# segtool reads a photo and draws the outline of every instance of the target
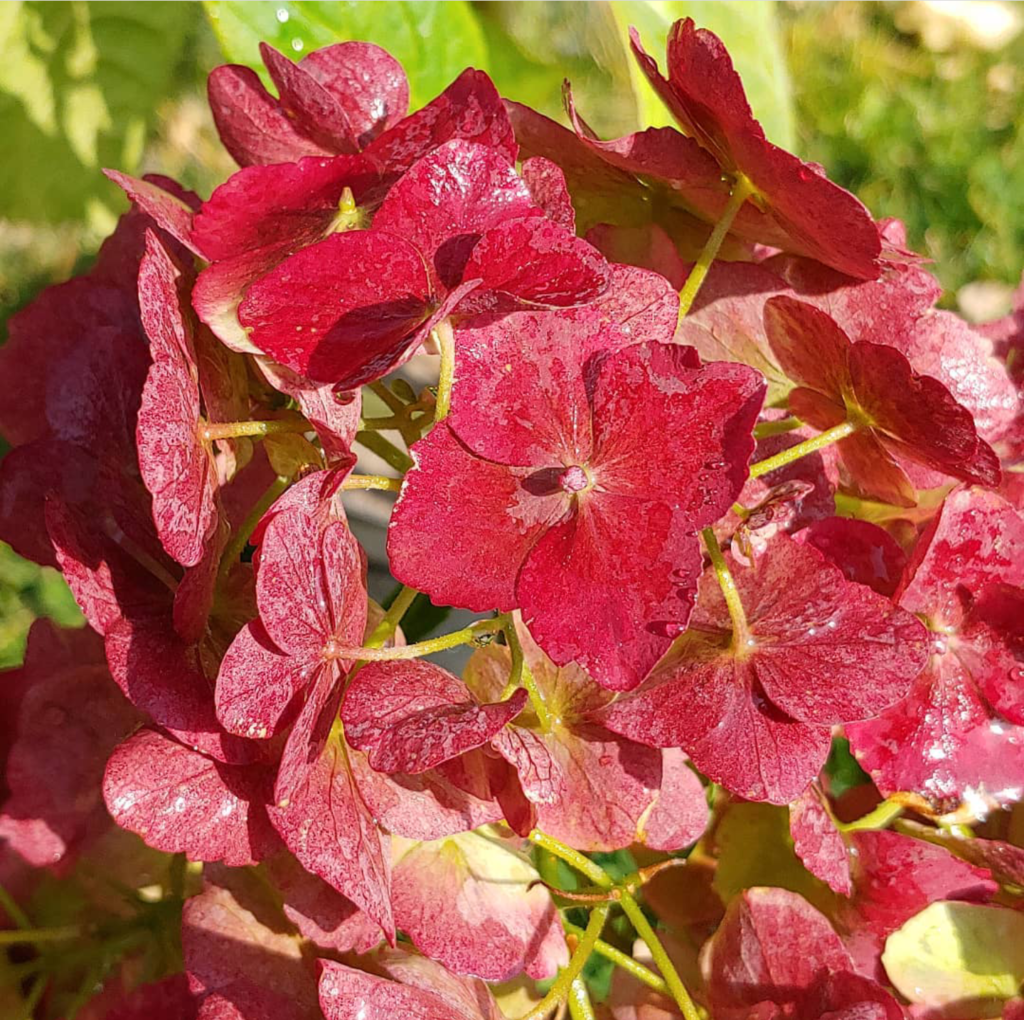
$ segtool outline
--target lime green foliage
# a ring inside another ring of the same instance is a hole
[[[53,569],[40,567],[17,556],[7,545],[0,543],[0,669],[18,665],[23,657],[28,630],[36,617],[49,617],[62,626],[81,626],[84,621],[61,575]]]
[[[137,166],[159,102],[170,93],[189,25],[195,23],[192,5],[176,3],[61,2],[49,3],[28,0],[0,4],[0,131],[4,139],[5,158],[0,165],[0,216],[50,223],[90,217],[99,222],[112,222],[108,207],[119,208],[118,190],[99,173],[102,166],[117,166],[130,171]]]
[[[780,146],[791,148],[795,136],[789,77],[783,58],[777,23],[777,5],[773,1],[754,3],[731,0],[614,0],[611,5],[619,22],[623,39],[630,26],[638,28],[645,48],[665,72],[665,46],[668,29],[680,18],[691,17],[699,27],[711,30],[723,40],[742,79],[755,116],[761,121],[768,138]],[[665,126],[673,123],[662,102],[639,73],[634,72],[634,81],[640,101],[643,125]]]
[[[784,7],[798,121],[800,155],[823,164],[831,177],[860,196],[876,216],[896,216],[907,222],[912,246],[935,260],[934,270],[948,291],[979,278],[1015,283],[1020,277],[1024,247],[1024,119],[1019,115],[1024,101],[1024,35],[1020,35],[1001,50],[987,53],[960,42],[948,53],[930,52],[915,36],[899,34],[892,20],[901,5],[865,3],[823,3]]]
[[[912,1003],[938,1007],[956,1007],[951,1014],[961,1018],[1002,1016],[1002,1002],[1018,995],[1024,976],[1024,915],[1011,909],[958,902],[938,902],[929,906],[888,937],[882,959],[886,972],[896,988]]]
[[[384,47],[404,65],[410,80],[412,108],[418,108],[433,98],[467,66],[485,67],[486,51],[482,33],[469,4],[458,0],[442,3],[435,0],[354,2],[350,0],[284,0],[270,3],[247,0],[203,0],[205,8],[225,55],[230,61],[247,64],[264,73],[258,50],[260,40],[297,59],[314,49],[345,40],[369,41]]]

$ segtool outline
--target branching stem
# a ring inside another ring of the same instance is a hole
[[[702,530],[702,536],[729,612],[732,625],[732,645],[734,652],[741,652],[747,649],[751,641],[747,619],[739,592],[712,528],[708,527]]]
[[[749,470],[750,478],[756,478],[788,465],[810,454],[850,436],[858,429],[858,425],[850,421],[846,421],[762,461],[752,464]]]
[[[447,317],[434,327],[433,334],[439,347],[441,360],[434,422],[440,422],[446,418],[450,410],[451,396],[454,380],[455,345],[453,328]]]

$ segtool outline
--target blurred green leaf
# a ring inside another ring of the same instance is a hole
[[[385,48],[403,64],[410,80],[411,106],[416,109],[432,99],[468,66],[483,67],[487,56],[483,35],[469,4],[458,0],[445,3],[428,0],[394,2],[339,0],[292,0],[277,3],[255,2],[251,0],[204,0],[203,4],[224,53],[229,61],[245,64],[265,75],[257,46],[264,40],[296,60],[313,50],[336,42],[354,40],[373,42]]]
[[[0,543],[0,668],[16,667],[22,661],[29,628],[36,617],[51,617],[59,626],[81,626],[84,621],[68,587],[59,573],[51,568],[43,568],[16,555],[6,544]]]
[[[722,39],[741,77],[754,114],[760,120],[769,139],[784,148],[792,148],[795,134],[790,82],[781,46],[774,0],[747,2],[743,0],[612,0],[611,5],[622,28],[623,38],[631,25],[638,29],[645,49],[657,60],[663,72],[667,72],[665,60],[667,33],[673,22],[691,16],[699,28],[709,29]],[[640,106],[642,126],[664,126],[673,124],[672,116],[639,71],[634,71],[633,79]]]
[[[49,3],[30,0],[0,4],[0,127],[7,155],[0,165],[0,217],[50,223],[91,217],[95,223],[113,223],[111,210],[123,204],[118,189],[103,177],[99,168],[112,165],[132,172],[137,165],[159,102],[170,93],[185,39],[197,13],[191,4],[165,2],[129,3],[64,0]]]

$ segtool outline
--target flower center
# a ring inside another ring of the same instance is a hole
[[[581,492],[591,487],[592,483],[588,473],[584,467],[577,465],[573,465],[566,468],[559,477],[559,484],[566,493],[573,494]]]

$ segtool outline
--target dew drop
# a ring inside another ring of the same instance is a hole
[[[1011,681],[1017,683],[1024,683],[1024,666],[1016,666],[1009,671],[1009,676]]]
[[[301,52],[303,50],[304,44],[302,40],[298,38],[294,38],[291,43],[292,49],[297,52]]]
[[[276,16],[278,21],[282,24],[288,22],[290,16],[288,11],[283,8],[279,8],[276,12]]]

